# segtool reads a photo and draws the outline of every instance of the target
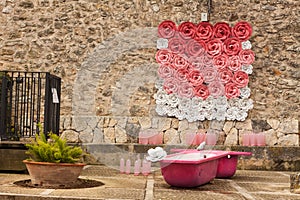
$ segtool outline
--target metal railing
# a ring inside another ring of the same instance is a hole
[[[0,134],[1,140],[18,140],[21,138],[32,137],[39,131],[37,124],[41,123],[44,128],[44,132],[47,133],[51,131],[58,134],[59,132],[60,99],[61,87],[61,80],[59,77],[43,72],[27,72],[5,71],[0,71]]]

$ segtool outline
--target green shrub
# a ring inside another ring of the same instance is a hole
[[[41,162],[64,163],[74,163],[79,161],[83,153],[82,149],[79,147],[75,147],[67,145],[66,141],[62,139],[57,135],[53,133],[49,133],[49,141],[47,141],[47,139],[45,135],[42,130],[41,125],[38,125],[40,131],[39,134],[36,134],[35,139],[32,143],[26,144],[26,147],[29,149],[25,152],[30,156],[30,160]]]

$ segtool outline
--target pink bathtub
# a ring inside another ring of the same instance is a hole
[[[236,152],[230,151],[208,150],[196,151],[198,150],[193,150],[173,149],[172,152],[176,152],[178,153],[171,154],[161,161],[160,160],[161,170],[162,174],[166,182],[170,185],[180,187],[196,187],[207,183],[215,178],[228,178],[234,175],[236,171],[238,156],[243,155],[251,155],[251,152]]]
[[[232,177],[235,173],[237,168],[238,160],[238,156],[249,156],[253,154],[250,152],[242,152],[228,151],[228,155],[219,159],[218,168],[216,178],[228,178]]]
[[[175,153],[167,156],[167,157],[160,161],[161,169],[162,174],[166,182],[170,185],[178,187],[196,187],[207,183],[215,178],[217,173],[218,167],[218,160],[223,157],[227,156],[229,154],[226,152],[218,152],[214,153],[201,151],[182,151],[184,152]]]

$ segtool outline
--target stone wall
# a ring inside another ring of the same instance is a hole
[[[212,24],[223,20],[231,25],[244,19],[253,25],[253,33],[251,38],[252,48],[256,55],[253,73],[250,78],[251,97],[254,101],[254,106],[245,122],[221,122],[209,121],[190,123],[172,118],[160,117],[155,113],[155,104],[154,100],[157,64],[155,60],[157,26],[161,21],[169,19],[179,24],[184,21],[200,22],[202,12],[207,12],[207,1],[194,1],[134,0],[130,1],[124,0],[108,1],[100,0],[0,0],[0,70],[48,71],[62,78],[61,115],[61,131],[74,136],[72,140],[87,143],[136,143],[139,130],[150,128],[159,128],[164,134],[164,143],[182,143],[186,130],[202,128],[220,130],[219,144],[232,145],[240,144],[240,136],[245,131],[266,132],[268,145],[289,146],[299,146],[299,113],[300,101],[299,89],[300,84],[299,55],[300,49],[299,2],[292,0],[266,0],[262,1],[252,0],[234,0],[214,1],[210,20]]]

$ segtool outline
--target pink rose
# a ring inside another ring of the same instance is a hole
[[[242,88],[246,86],[247,86],[247,85],[249,81],[248,74],[243,71],[238,71],[236,72],[235,72],[233,77],[233,81],[236,85],[237,87]]]
[[[255,58],[255,55],[253,51],[249,49],[244,49],[246,50],[241,50],[239,53],[239,57],[241,64],[245,65],[249,65],[254,62]]]
[[[189,56],[197,56],[203,54],[205,51],[205,43],[201,43],[196,41],[196,40],[191,39],[191,41],[190,39],[186,46],[186,54]]]
[[[196,57],[194,56],[190,57],[189,59],[190,65],[191,63],[190,67],[191,69],[202,70],[204,69],[203,56],[200,56],[202,55]]]
[[[209,91],[207,86],[202,84],[203,85],[200,85],[196,87],[195,88],[195,96],[201,97],[201,98],[205,100],[209,95]]]
[[[210,40],[213,36],[213,26],[208,22],[200,22],[197,27],[196,34],[196,40],[201,40],[205,41]]]
[[[187,82],[189,78],[189,73],[187,69],[181,68],[179,69],[177,69],[174,74],[174,78],[176,78],[180,83],[183,82]]]
[[[209,92],[211,96],[216,97],[223,96],[224,94],[224,90],[225,92],[224,86],[221,82],[215,81],[211,83],[208,86]]]
[[[163,88],[168,94],[177,93],[178,89],[178,85],[179,85],[177,80],[173,78],[168,78],[166,79],[165,80],[163,86]]]
[[[166,64],[161,64],[158,69],[158,74],[161,78],[165,79],[166,78],[173,77],[175,71],[171,64],[165,63]]]
[[[209,83],[215,80],[217,76],[217,71],[212,68],[208,67],[206,67],[203,71],[203,73],[202,71],[204,77],[204,81],[205,83]]]
[[[224,51],[227,55],[231,56],[233,55],[237,55],[240,51],[242,48],[242,46],[240,40],[237,38],[229,38],[224,41]]]
[[[233,77],[233,73],[229,70],[226,69],[218,71],[218,79],[220,82],[225,84],[231,82]]]
[[[228,99],[235,98],[240,96],[240,91],[239,89],[234,83],[230,82],[231,83],[227,83],[225,86],[225,95]]]
[[[178,95],[182,97],[190,98],[194,97],[195,94],[194,89],[192,85],[188,83],[180,83],[180,85],[178,89]]]
[[[183,54],[185,50],[186,40],[185,42],[182,38],[178,37],[176,37],[169,39],[168,46],[168,48],[175,54]]]
[[[180,24],[178,28],[179,34],[183,39],[189,39],[194,38],[196,31],[196,26],[191,22],[184,22]]]
[[[209,55],[206,53],[205,53],[202,58],[202,59],[204,66],[210,67],[213,66],[213,57]]]
[[[176,25],[173,21],[167,20],[162,22],[161,22],[158,27],[158,33],[159,37],[165,38],[167,39],[172,38],[175,34],[177,30]]]
[[[219,54],[221,55],[214,56],[213,59],[213,65],[219,70],[225,69],[228,65],[228,56],[225,54]]]
[[[194,86],[197,86],[202,84],[204,80],[203,76],[199,70],[193,70],[189,72],[189,79],[190,83]]]
[[[173,57],[173,56],[172,52],[167,49],[159,49],[156,53],[156,61],[161,64],[168,63],[170,63],[172,61]]]
[[[242,65],[241,64],[239,57],[240,56],[231,56],[230,58],[229,56],[228,68],[233,71],[238,71],[240,70]]]
[[[237,23],[236,23],[234,27],[232,29],[232,34],[240,40],[243,41],[245,41],[249,39],[252,33],[252,28],[250,24],[246,22],[242,21]]]
[[[214,25],[213,30],[214,37],[219,39],[223,41],[224,40],[225,40],[231,36],[231,28],[227,23],[223,22],[219,22]]]
[[[212,56],[214,56],[218,55],[222,53],[222,45],[223,47],[221,40],[217,39],[213,39],[209,41],[208,41],[206,45],[207,53]]]
[[[190,64],[186,59],[181,56],[177,55],[175,55],[173,59],[173,62],[172,63],[175,69],[183,68],[186,69],[188,68]]]

